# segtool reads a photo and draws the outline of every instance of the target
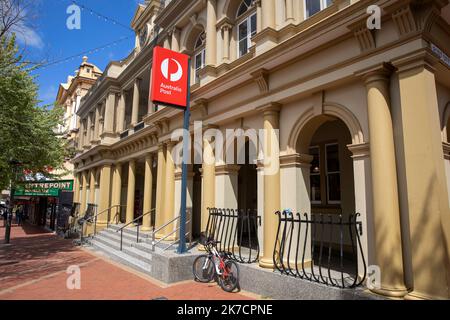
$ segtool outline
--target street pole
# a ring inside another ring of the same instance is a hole
[[[14,206],[14,197],[15,189],[13,181],[11,181],[10,194],[10,201],[7,216],[5,231],[5,244],[10,244],[10,238],[12,222],[12,213]]]
[[[190,80],[191,58],[188,61],[188,70],[187,93],[187,99],[186,108],[184,112],[183,148],[182,169],[181,197],[180,214],[180,229],[179,240],[178,253],[181,254],[187,252],[186,243],[186,226],[187,216],[186,212],[187,190],[187,163],[189,159],[189,155],[190,151],[189,149],[190,139],[189,127],[190,117]]]

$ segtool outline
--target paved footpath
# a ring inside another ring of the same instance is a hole
[[[11,245],[4,245],[5,228],[0,226],[0,300],[150,300],[164,297],[170,300],[242,300],[258,298],[250,293],[227,293],[223,291],[215,284],[203,284],[192,281],[187,281],[167,286],[148,276],[116,263],[102,256],[94,254],[86,249],[73,246],[71,240],[64,240],[51,233],[30,225],[20,226],[13,225],[11,236]],[[69,290],[66,284],[69,276],[66,272],[68,267],[75,265],[79,266],[81,271],[81,290]]]

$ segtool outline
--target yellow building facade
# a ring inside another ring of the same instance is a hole
[[[210,207],[256,209],[262,219],[258,236],[262,249],[259,264],[262,268],[274,268],[273,255],[278,222],[274,212],[288,208],[295,212],[338,214],[360,213],[363,228],[362,247],[368,265],[377,265],[381,271],[381,287],[372,291],[388,296],[415,299],[450,298],[450,218],[449,200],[450,168],[449,126],[450,116],[450,7],[448,0],[421,1],[284,0],[174,0],[170,1],[147,1],[137,9],[132,25],[136,33],[136,47],[123,61],[113,61],[81,101],[79,110],[78,153],[73,160],[75,173],[75,202],[79,202],[83,213],[89,204],[98,205],[98,227],[105,227],[108,221],[128,223],[140,215],[156,210],[156,227],[163,225],[180,214],[181,169],[173,157],[177,144],[170,136],[183,126],[183,111],[151,104],[149,93],[153,43],[190,55],[192,63],[191,75],[192,137],[196,128],[203,134],[214,128],[225,134],[230,129],[263,129],[270,134],[277,133],[277,145],[257,150],[258,160],[235,164],[217,154],[218,140],[205,134],[200,138],[204,162],[190,165],[188,179],[188,206],[192,213],[191,233],[196,237],[205,228]],[[367,7],[377,4],[381,15],[381,29],[369,29]],[[150,215],[145,215],[142,227],[146,231],[151,229]],[[200,129],[194,127],[201,120]]]

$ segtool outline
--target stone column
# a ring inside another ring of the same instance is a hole
[[[215,188],[216,180],[215,161],[214,152],[212,147],[208,139],[203,139],[203,153],[202,176],[202,196],[201,219],[201,232],[206,230],[209,214],[208,208],[216,207],[215,200]]]
[[[168,33],[166,37],[164,40],[163,46],[165,49],[169,49],[170,51],[171,47],[171,41],[170,36]]]
[[[116,206],[116,207],[112,209],[110,217],[110,223],[115,223],[120,220],[120,216],[121,208],[119,207],[121,204],[122,179],[122,164],[118,162],[115,166],[113,176],[113,189],[111,202],[111,206]]]
[[[164,203],[165,177],[166,159],[165,154],[165,146],[161,142],[158,149],[158,163],[157,172],[156,207],[156,223],[155,228],[161,227],[164,223]]]
[[[80,185],[81,181],[80,177],[80,173],[75,173],[74,190],[73,202],[75,203],[79,203],[80,199]]]
[[[225,24],[222,26],[223,38],[223,61],[227,63],[230,59],[230,30],[232,30],[232,29],[231,25],[227,24]]]
[[[126,100],[126,96],[125,91],[122,91],[119,98],[117,115],[116,132],[116,133],[120,133],[119,134],[125,130],[125,116]]]
[[[109,93],[106,101],[104,119],[104,129],[102,135],[114,135],[114,120],[115,110],[116,94],[114,93]]]
[[[96,204],[95,202],[95,198],[96,180],[96,169],[94,168],[90,170],[90,174],[89,193],[89,204]]]
[[[87,203],[87,183],[89,171],[84,171],[81,173],[82,183],[81,197],[80,210],[80,214],[83,215],[84,215],[85,212],[87,207],[86,205]]]
[[[402,252],[402,244],[400,232],[400,217],[398,197],[397,176],[393,130],[390,106],[389,81],[392,69],[387,65],[383,65],[367,72],[364,76],[367,92],[369,129],[373,195],[374,232],[376,247],[376,262],[381,270],[381,288],[371,290],[387,296],[400,297],[405,295],[407,291],[404,282]]]
[[[146,155],[145,162],[145,177],[144,188],[143,211],[143,215],[151,211],[152,195],[153,191],[152,186],[153,188],[153,177],[152,173],[153,155],[150,153]],[[142,230],[147,231],[151,230],[151,217],[153,213],[150,213],[143,217],[143,221]]]
[[[206,49],[207,47],[206,53],[205,64],[208,66],[216,66],[217,44],[217,40],[216,25],[217,21],[216,12],[216,0],[207,0],[207,14],[206,37]]]
[[[101,115],[100,113],[101,109],[101,105],[97,105],[95,109],[95,114],[94,129],[93,138],[91,141],[92,144],[98,144],[100,137],[100,119]]]
[[[97,221],[100,226],[104,226],[108,223],[110,213],[107,211],[110,206],[111,180],[111,170],[112,164],[104,164],[101,170],[100,181],[100,195],[98,212],[99,214]]]
[[[216,175],[215,180],[215,202],[217,207],[221,208],[238,209],[238,172],[241,166],[237,165],[232,165],[220,164],[215,167],[215,171]]]
[[[178,28],[174,27],[171,31],[171,41],[172,39],[171,46],[171,50],[178,52],[180,51],[180,31]]]
[[[164,205],[163,218],[163,224],[168,222],[175,217],[174,206],[175,179],[175,168],[174,161],[172,155],[172,151],[175,143],[171,141],[166,144],[166,153],[165,182]],[[169,234],[171,230],[174,230],[169,226],[161,231],[161,235],[165,235]]]
[[[411,278],[413,291],[408,294],[407,298],[416,299],[450,299],[450,214],[444,164],[442,141],[435,73],[434,67],[439,64],[436,57],[424,52],[392,62],[397,69],[399,94],[400,98],[400,116],[395,123],[396,128],[401,128],[401,134],[397,136],[403,148],[402,152],[398,154],[398,164],[400,175],[403,179],[400,187],[408,209],[402,212],[402,217],[407,216],[408,224],[402,224],[402,233],[407,235],[408,242],[404,244],[403,252],[409,257],[409,264],[410,274],[405,278]]]
[[[286,21],[289,23],[293,23],[294,21],[294,13],[293,4],[293,0],[286,0]]]
[[[84,146],[82,147],[88,148],[90,147],[92,135],[91,131],[92,129],[92,118],[90,112],[87,116],[87,121],[86,136],[84,140]]]
[[[139,121],[138,117],[139,115],[140,91],[139,93],[141,79],[137,78],[136,78],[134,83],[133,96],[132,111],[131,126],[134,127]]]
[[[275,5],[274,0],[261,0],[262,20],[262,30],[269,28],[275,29]]]
[[[262,13],[261,0],[256,0],[256,5],[257,23],[257,33],[261,32],[262,30]]]
[[[353,164],[354,187],[355,197],[355,212],[362,214],[358,219],[362,222],[361,229],[362,227],[361,244],[365,259],[366,267],[376,264],[375,255],[374,228],[372,208],[373,208],[372,197],[372,188],[370,158],[370,144],[366,143],[349,145],[348,148],[352,154]],[[364,264],[360,253],[358,251],[358,269],[361,277],[363,276]]]
[[[264,128],[265,132],[264,139],[264,224],[263,228],[264,232],[264,251],[259,263],[262,268],[274,268],[273,259],[273,253],[276,237],[277,224],[278,220],[275,214],[275,212],[280,210],[280,183],[279,144],[277,131],[279,128],[279,120],[280,104],[273,103],[261,109],[264,117]]]
[[[129,162],[128,181],[127,198],[126,219],[126,223],[130,223],[134,218],[134,212],[135,192],[135,180],[136,182],[135,176],[136,172],[135,168],[136,164],[135,159],[131,159]],[[129,227],[133,227],[133,223]]]

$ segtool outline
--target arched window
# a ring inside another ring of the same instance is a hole
[[[206,37],[204,32],[202,32],[198,37],[195,44],[194,49],[194,59],[195,79],[195,83],[198,83],[200,79],[199,78],[199,72],[205,65],[205,39]]]
[[[237,11],[237,28],[238,50],[238,58],[246,54],[251,46],[251,37],[256,34],[257,23],[256,10],[253,0],[243,0]]]

